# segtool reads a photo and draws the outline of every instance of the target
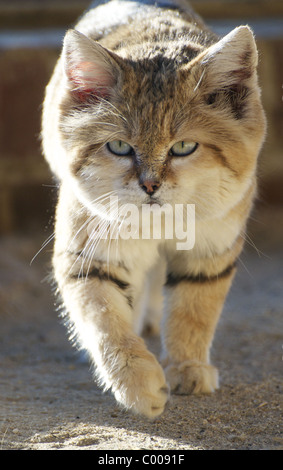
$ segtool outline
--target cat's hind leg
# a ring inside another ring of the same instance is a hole
[[[162,258],[158,258],[157,262],[150,270],[147,274],[143,302],[143,307],[144,311],[143,318],[143,325],[142,332],[146,335],[155,336],[160,334],[160,324],[163,312],[163,306],[164,300],[163,291],[163,287],[166,280],[166,263]]]

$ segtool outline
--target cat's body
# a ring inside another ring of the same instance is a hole
[[[126,407],[151,417],[161,414],[168,398],[168,389],[182,393],[208,393],[218,387],[217,371],[209,362],[209,352],[216,325],[235,272],[235,262],[242,248],[246,223],[256,191],[256,161],[263,140],[265,125],[256,75],[257,54],[252,33],[247,27],[239,27],[220,41],[185,4],[164,1],[160,4],[113,0],[88,11],[75,28],[97,43],[74,31],[67,33],[62,54],[47,90],[43,116],[43,145],[45,156],[61,184],[57,210],[54,255],[54,273],[73,333],[80,345],[88,351],[103,386],[112,390],[117,400]],[[176,250],[176,239],[113,238],[108,225],[119,216],[109,212],[110,196],[117,197],[120,205],[130,203],[139,209],[146,204],[195,204],[195,244],[191,250]],[[149,351],[140,337],[144,322],[157,332],[162,306],[164,310],[161,331],[163,368]],[[160,294],[163,283],[165,302]],[[149,302],[143,309],[145,297]]]

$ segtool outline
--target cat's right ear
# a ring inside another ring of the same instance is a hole
[[[121,71],[119,64],[119,58],[95,41],[91,40],[81,33],[75,30],[69,30],[64,39],[63,50],[62,54],[65,74],[67,79],[67,84],[68,88],[75,98],[81,101],[86,101],[90,98],[107,98],[115,84]]]

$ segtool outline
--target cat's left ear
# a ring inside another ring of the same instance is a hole
[[[121,68],[119,64],[120,58],[106,49],[98,43],[90,39],[76,30],[69,30],[64,39],[63,49],[62,53],[65,73],[69,90],[73,93],[73,95],[81,101],[85,101],[90,97],[103,98],[107,98],[111,92],[111,90],[115,85],[121,72]]]
[[[249,81],[256,77],[256,69],[258,62],[258,57],[257,50],[253,34],[251,30],[248,26],[240,26],[233,30],[217,43],[209,47],[202,57],[199,63],[205,70],[205,74],[208,78],[206,84],[212,89],[232,86],[239,84],[247,85]]]

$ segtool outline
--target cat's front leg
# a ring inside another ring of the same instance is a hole
[[[220,272],[210,276],[200,274],[196,275],[169,273],[166,285],[168,310],[163,325],[162,337],[164,349],[164,358],[163,362],[167,379],[173,392],[181,394],[190,394],[209,393],[218,388],[218,370],[210,364],[210,348],[218,320],[235,271],[234,264],[230,264]]]
[[[76,335],[81,346],[87,350],[94,364],[97,374],[102,386],[106,389],[111,389],[117,401],[128,409],[152,418],[162,413],[168,398],[168,389],[163,370],[154,355],[148,351],[143,340],[134,333],[133,321],[134,315],[133,309],[134,299],[134,292],[130,283],[131,276],[126,270],[96,262],[88,271],[87,276],[80,276],[75,272],[71,272],[61,268],[66,265],[73,266],[73,259],[67,260],[69,253],[58,253],[54,261],[56,275],[59,286],[73,331]]]

